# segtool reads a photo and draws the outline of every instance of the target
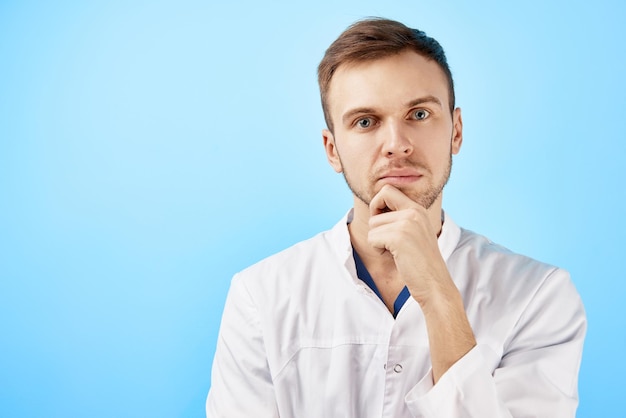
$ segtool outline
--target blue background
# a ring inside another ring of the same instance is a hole
[[[10,417],[202,417],[221,312],[232,274],[259,259],[333,225],[351,205],[351,196],[341,177],[328,168],[321,144],[322,117],[316,82],[316,67],[329,43],[351,22],[369,15],[388,16],[424,30],[444,44],[456,80],[458,103],[464,110],[465,140],[445,194],[444,207],[460,225],[480,232],[514,250],[569,269],[585,303],[590,324],[580,376],[580,417],[623,417],[626,340],[623,261],[625,152],[626,70],[626,7],[619,1],[434,2],[430,1],[320,1],[311,2],[101,1],[0,1],[0,415]]]

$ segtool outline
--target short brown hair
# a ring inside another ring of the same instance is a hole
[[[370,61],[387,57],[407,50],[411,50],[424,57],[435,61],[443,71],[448,81],[450,110],[452,112],[455,106],[455,99],[453,79],[443,48],[434,38],[429,37],[422,31],[410,28],[399,22],[381,18],[369,18],[357,22],[348,27],[329,47],[318,67],[318,77],[322,106],[327,127],[332,131],[333,126],[328,107],[327,97],[331,79],[338,68],[343,64]]]

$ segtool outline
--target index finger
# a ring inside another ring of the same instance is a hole
[[[370,212],[370,216],[374,216],[383,213],[391,211],[395,211],[411,207],[414,202],[401,191],[392,185],[386,184],[382,188],[372,199],[369,206]]]

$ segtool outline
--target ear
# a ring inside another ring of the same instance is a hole
[[[463,138],[463,125],[461,113],[461,108],[456,108],[453,112],[453,130],[452,137],[451,150],[452,154],[458,154],[460,150],[462,144]]]
[[[323,129],[322,134],[323,139],[323,143],[327,157],[328,161],[331,166],[337,173],[342,173],[343,169],[337,150],[333,133],[327,129]]]

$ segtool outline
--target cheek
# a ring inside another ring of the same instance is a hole
[[[355,167],[363,166],[371,162],[375,157],[375,143],[372,141],[363,140],[363,138],[358,138],[343,142],[339,148],[338,146],[338,151],[344,166]]]
[[[416,161],[420,161],[428,166],[432,171],[437,171],[446,167],[450,158],[451,149],[450,148],[450,141],[442,137],[439,138],[421,141],[414,150],[414,158]]]
[[[447,155],[450,153],[452,142],[452,126],[443,126],[431,129],[427,132],[424,132],[423,138],[428,138],[424,143],[424,147],[429,150],[432,155],[438,155],[443,154]]]

